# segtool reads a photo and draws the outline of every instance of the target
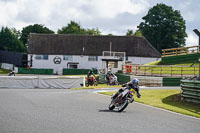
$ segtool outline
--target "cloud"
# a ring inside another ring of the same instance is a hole
[[[186,44],[187,48],[189,46],[194,46],[198,45],[198,36],[194,33],[190,32],[189,31],[188,36],[186,39]]]
[[[1,0],[0,3],[0,26],[9,26],[19,28],[21,29],[26,26],[30,24],[34,24],[36,23],[51,27],[54,31],[63,26],[66,26],[69,21],[72,20],[79,22],[85,26],[89,27],[94,26],[96,27],[103,26],[99,28],[107,31],[109,27],[119,33],[122,28],[128,28],[135,27],[134,21],[128,22],[128,20],[132,20],[135,18],[129,18],[125,16],[132,16],[144,13],[150,5],[149,5],[147,0],[100,0],[102,1],[96,0],[78,0],[74,1],[68,0],[41,0],[40,2],[33,0]],[[122,18],[125,17],[126,19]]]
[[[180,10],[183,17],[186,21],[187,32],[188,30],[192,35],[192,30],[196,28],[200,30],[200,26],[199,24],[200,18],[198,17],[200,5],[198,0],[152,0],[102,0],[74,0],[76,1],[68,0],[42,0],[38,1],[34,0],[0,0],[0,26],[16,27],[18,30],[22,30],[22,28],[31,24],[42,24],[51,29],[55,31],[55,32],[63,26],[65,26],[72,20],[78,22],[84,28],[98,28],[104,34],[112,33],[118,35],[125,35],[128,29],[136,30],[138,25],[142,21],[142,17],[146,15],[150,7],[154,6],[158,3],[163,3],[173,7],[176,10]],[[195,43],[191,41],[196,37],[193,35],[194,38],[188,33],[187,43]]]

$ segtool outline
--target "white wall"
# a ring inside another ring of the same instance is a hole
[[[98,56],[98,61],[88,61],[88,56],[73,56],[73,61],[69,61],[63,60],[63,55],[50,55],[48,56],[48,60],[36,60],[35,57],[37,55],[33,55],[32,60],[33,60],[32,64],[32,68],[45,68],[54,69],[54,73],[55,73],[63,68],[67,68],[68,61],[69,62],[78,62],[78,69],[92,69],[90,68],[103,69],[105,66],[105,62],[103,65],[101,58],[102,60],[102,56]],[[135,57],[129,57],[128,60],[135,64],[145,64],[149,62],[156,61],[157,59],[158,58],[153,58]],[[53,60],[56,56],[59,56],[62,60],[60,64],[55,64]],[[118,62],[118,70],[122,70],[121,69],[122,62]],[[29,53],[28,58],[29,62],[30,60],[31,55]],[[117,71],[117,69],[113,69],[114,71]]]
[[[157,61],[161,58],[156,58],[142,57],[128,57],[128,61],[130,61],[134,64],[140,64],[140,65],[149,63],[155,61]]]
[[[60,70],[58,69],[67,68],[68,61],[69,62],[76,62],[80,63],[78,65],[78,69],[89,69],[94,68],[101,69],[102,67],[102,63],[101,58],[98,58],[98,61],[88,61],[88,56],[73,56],[73,61],[69,61],[63,60],[63,55],[50,55],[48,56],[48,60],[37,60],[35,59],[35,55],[33,55],[32,60],[33,60],[32,63],[32,68],[47,68],[54,69],[54,73],[55,73]],[[56,56],[60,57],[62,59],[60,64],[55,64],[54,61],[53,61]],[[31,57],[29,54],[28,57],[29,62]]]

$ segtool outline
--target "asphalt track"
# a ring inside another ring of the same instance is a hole
[[[142,104],[134,103],[131,104],[121,113],[108,110],[108,105],[110,101],[110,97],[108,96],[97,94],[92,90],[77,90],[55,89],[0,89],[0,133],[200,133],[200,119],[174,113],[151,107]]]

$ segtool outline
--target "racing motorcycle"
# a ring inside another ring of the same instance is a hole
[[[8,75],[9,76],[15,76],[15,71],[11,71]]]
[[[117,76],[115,76],[114,74],[109,77],[108,85],[119,85],[119,82],[117,80]]]
[[[97,86],[98,84],[98,83],[95,77],[94,76],[90,76],[88,80],[88,77],[86,77],[85,82],[85,86],[88,87],[90,85],[91,86],[95,85],[93,86]]]
[[[133,102],[134,100],[133,95],[136,94],[136,91],[130,87],[124,87],[126,88],[121,88],[118,92],[111,97],[111,102],[109,106],[109,110],[114,110],[115,108],[118,112],[122,112],[128,105],[128,104]]]

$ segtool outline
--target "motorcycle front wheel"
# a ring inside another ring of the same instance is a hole
[[[118,112],[122,112],[128,105],[129,104],[128,100],[125,100],[118,108]]]
[[[116,107],[111,103],[110,103],[109,108],[109,110],[112,110]]]

